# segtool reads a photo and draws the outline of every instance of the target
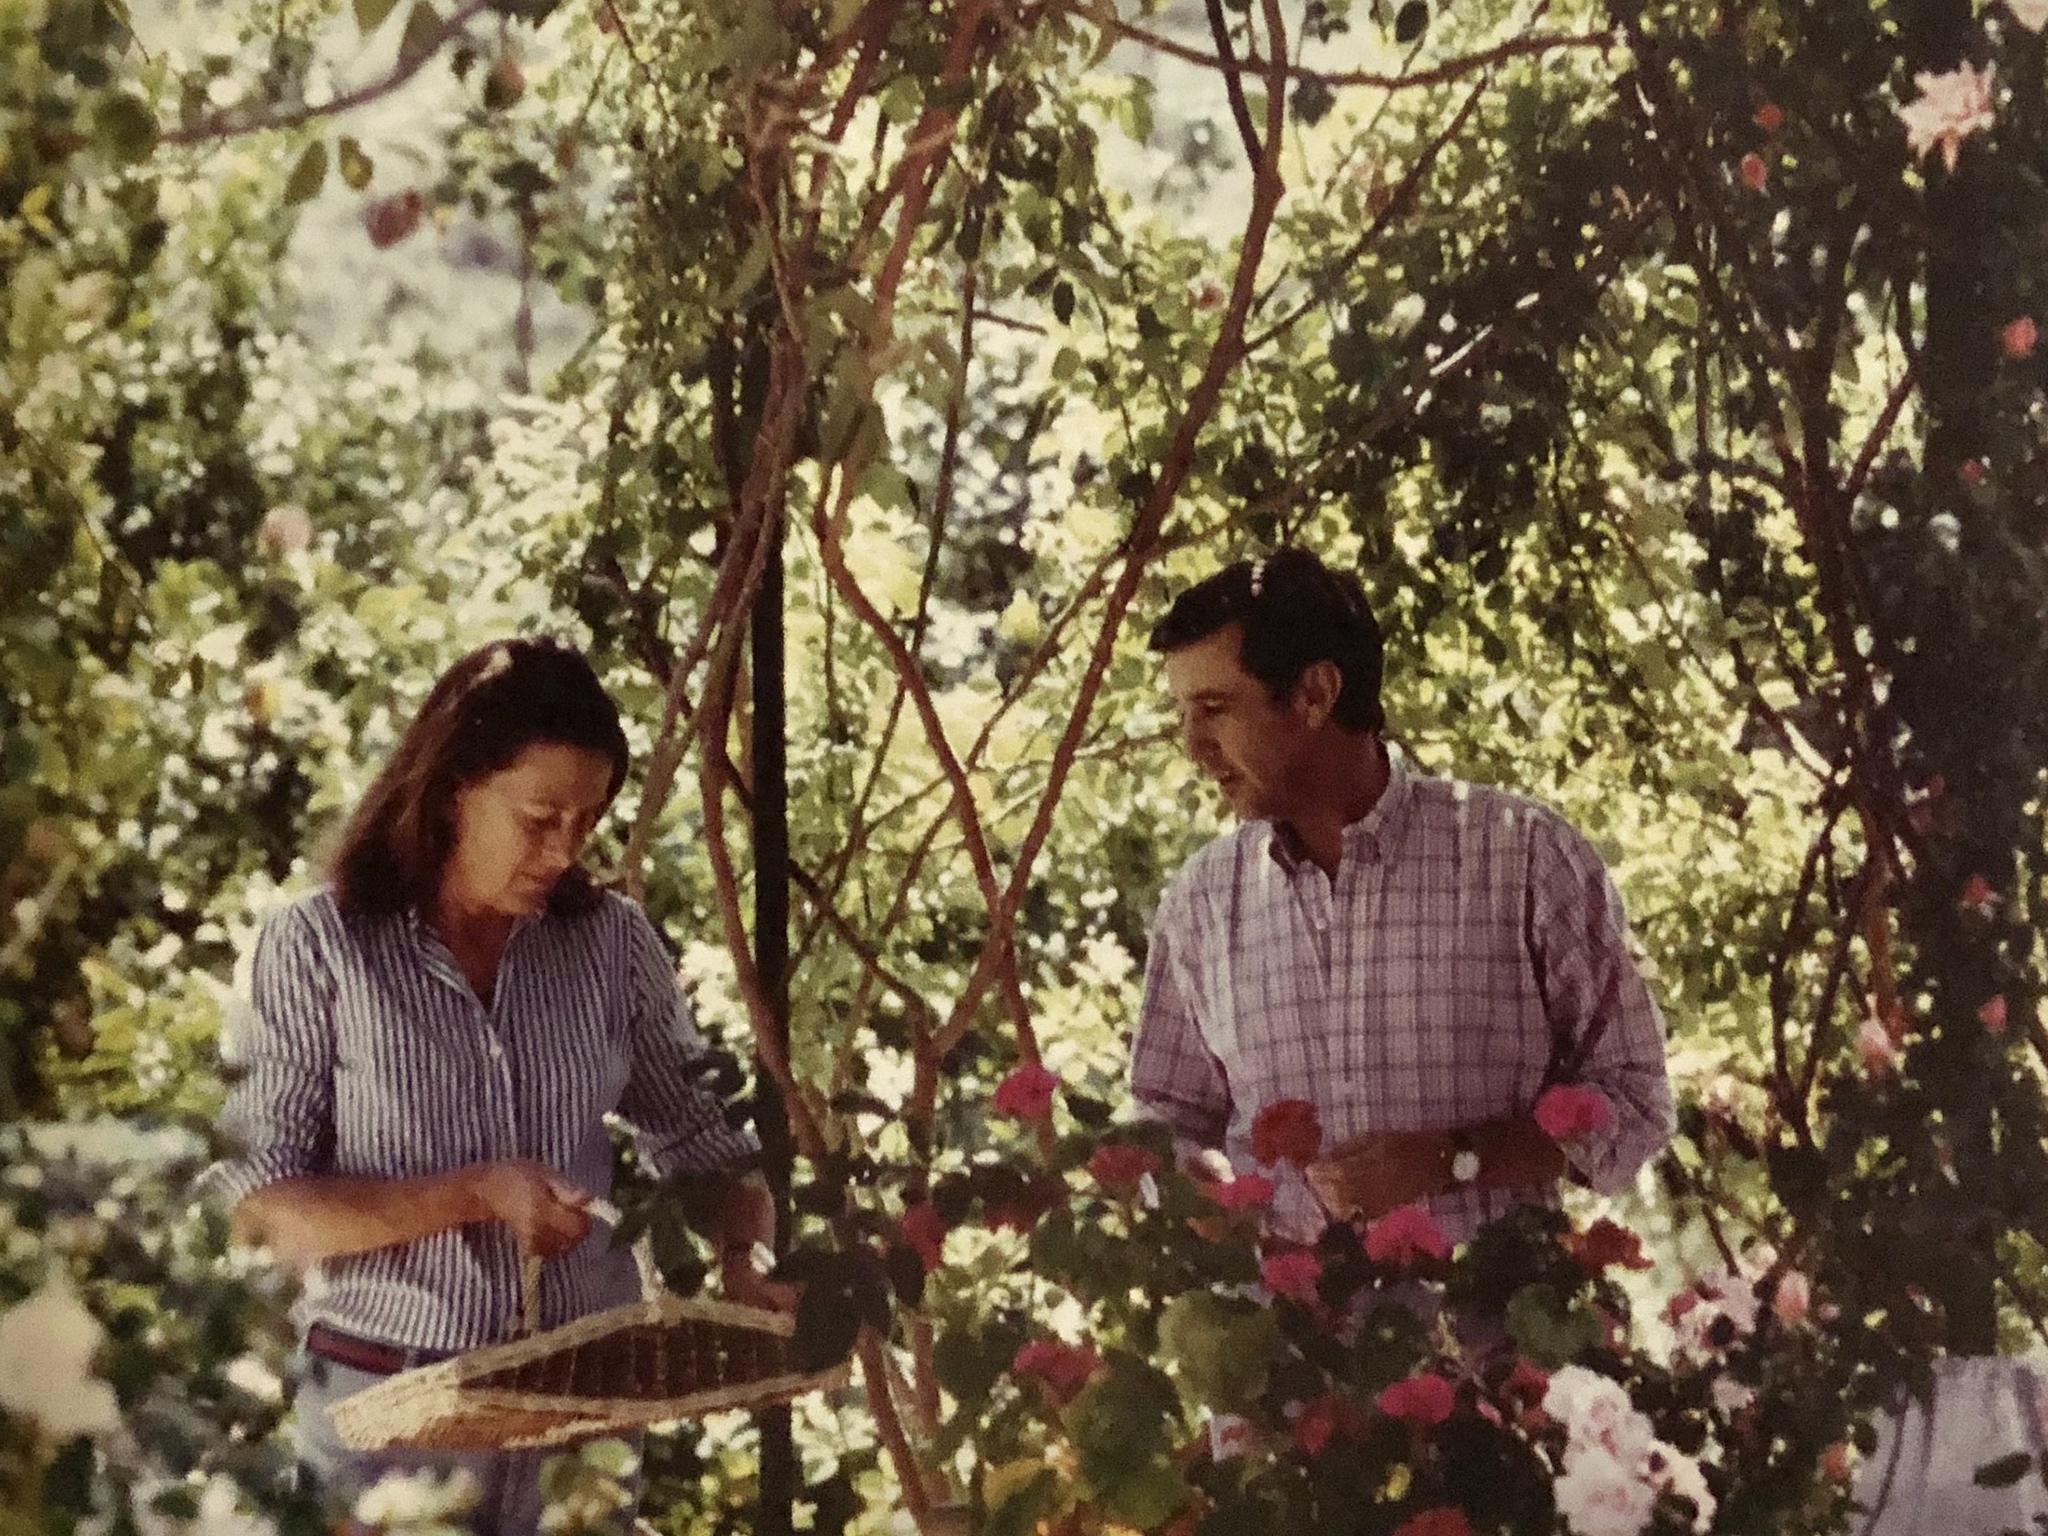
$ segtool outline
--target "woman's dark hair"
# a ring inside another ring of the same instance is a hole
[[[1286,699],[1306,669],[1317,661],[1330,660],[1344,679],[1331,718],[1347,731],[1385,732],[1382,698],[1383,638],[1360,581],[1350,573],[1330,570],[1312,553],[1290,545],[1259,561],[1240,560],[1181,593],[1151,636],[1152,651],[1176,651],[1203,640],[1234,623],[1242,624],[1241,664],[1278,701]]]
[[[562,744],[608,757],[612,767],[606,799],[616,795],[626,775],[629,753],[617,710],[587,659],[573,648],[553,638],[514,638],[486,645],[459,660],[438,680],[391,756],[342,830],[329,863],[329,876],[343,911],[352,915],[386,914],[432,903],[453,844],[453,806],[458,790],[507,767],[531,744]],[[590,909],[600,896],[587,871],[575,866],[555,885],[548,908],[560,916]]]

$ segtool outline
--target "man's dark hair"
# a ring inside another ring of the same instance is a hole
[[[616,707],[588,661],[567,643],[547,637],[500,640],[464,656],[440,678],[340,834],[328,868],[341,910],[352,915],[387,914],[432,904],[453,845],[453,807],[458,790],[507,767],[531,744],[559,744],[595,752],[612,764],[606,802],[619,791],[628,770],[628,749]],[[600,897],[586,870],[576,866],[551,891],[547,907],[559,916],[589,910]]]
[[[1156,653],[1180,650],[1237,623],[1242,624],[1241,665],[1279,701],[1286,699],[1308,666],[1322,659],[1335,663],[1344,680],[1331,717],[1342,729],[1383,733],[1386,724],[1381,699],[1383,647],[1381,631],[1357,577],[1329,569],[1312,553],[1289,545],[1258,561],[1240,560],[1181,593],[1152,634],[1150,644]]]

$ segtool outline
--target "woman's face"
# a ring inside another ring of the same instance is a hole
[[[608,803],[612,762],[602,753],[559,743],[529,744],[507,767],[461,788],[454,799],[454,843],[442,878],[441,901],[464,911],[523,916],[538,912],[563,874],[575,864],[591,831]]]

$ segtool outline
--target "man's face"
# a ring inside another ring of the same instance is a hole
[[[1242,626],[1234,623],[1202,640],[1166,655],[1166,677],[1180,717],[1182,743],[1194,763],[1218,783],[1235,813],[1246,819],[1284,819],[1292,804],[1290,785],[1310,729],[1291,702],[1275,702],[1265,685],[1246,671],[1241,662]]]

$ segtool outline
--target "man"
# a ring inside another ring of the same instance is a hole
[[[1251,1125],[1264,1106],[1305,1099],[1318,1111],[1325,1155],[1302,1176],[1289,1165],[1263,1170],[1279,1183],[1270,1225],[1276,1235],[1310,1241],[1331,1215],[1367,1218],[1421,1200],[1456,1242],[1523,1201],[1552,1201],[1567,1174],[1606,1193],[1622,1188],[1667,1143],[1673,1124],[1660,1015],[1629,955],[1622,904],[1597,854],[1556,812],[1515,794],[1417,774],[1385,742],[1381,635],[1358,582],[1295,548],[1229,567],[1182,594],[1154,634],[1191,757],[1221,788],[1243,824],[1206,845],[1167,887],[1155,921],[1132,1066],[1134,1095],[1189,1148],[1221,1148],[1241,1170],[1252,1168]],[[1553,1141],[1531,1112],[1544,1088],[1565,1080],[1599,1091],[1612,1109],[1606,1128]]]

